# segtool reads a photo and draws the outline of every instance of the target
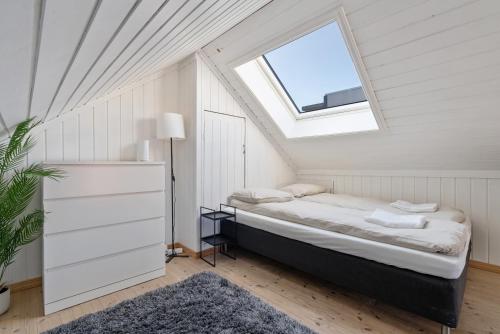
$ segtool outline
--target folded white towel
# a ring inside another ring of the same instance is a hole
[[[365,218],[366,221],[375,224],[391,228],[399,228],[420,229],[424,228],[426,223],[426,217],[422,215],[399,215],[380,209],[376,209],[371,215]]]
[[[400,200],[398,200],[390,204],[392,207],[405,211],[410,212],[417,213],[436,212],[438,209],[438,204],[436,203],[429,203],[417,204],[406,201]]]

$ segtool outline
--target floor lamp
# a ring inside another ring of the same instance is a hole
[[[181,140],[185,139],[185,135],[183,117],[181,114],[173,113],[163,113],[157,123],[157,137],[160,139],[170,139],[170,149],[171,193],[171,211],[172,215],[171,228],[171,241],[172,247],[171,252],[167,254],[166,263],[170,262],[174,257],[187,257],[187,255],[177,254],[175,250],[175,181],[173,151],[173,140]]]

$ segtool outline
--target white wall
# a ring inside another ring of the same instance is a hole
[[[201,164],[199,144],[202,120],[201,112],[203,108],[247,117],[242,108],[208,68],[198,57],[192,56],[175,65],[160,71],[145,79],[107,95],[84,106],[71,111],[58,118],[41,125],[34,134],[38,142],[28,158],[28,162],[47,161],[136,160],[136,142],[143,139],[151,139],[151,160],[166,160],[167,172],[167,180],[169,180],[170,151],[168,143],[156,140],[156,119],[159,114],[165,112],[178,112],[183,114],[185,122],[186,140],[174,142],[174,156],[176,177],[177,221],[176,240],[195,250],[198,249],[198,228],[197,221],[199,206],[201,202]],[[296,174],[264,134],[247,118],[247,185],[252,186],[277,186],[294,180]],[[20,251],[15,262],[8,270],[6,280],[11,283],[41,276],[41,241],[37,240]],[[167,206],[166,215],[166,241],[170,242],[170,182],[166,183]],[[41,207],[41,199],[38,193],[31,207]]]
[[[164,151],[164,143],[154,139],[156,130],[155,119],[159,113],[178,110],[178,70],[176,65],[159,72],[141,81],[107,95],[102,98],[70,112],[54,120],[41,125],[34,133],[38,143],[28,157],[28,163],[42,161],[135,160],[136,154],[136,142],[142,139],[151,139],[151,160],[164,160],[164,156],[169,157],[167,144]],[[7,282],[17,282],[41,275],[41,240],[40,238],[20,251],[14,264],[9,267],[6,277]],[[31,207],[40,207],[42,202],[38,193]],[[170,219],[170,206],[167,204],[167,223]],[[167,181],[167,197],[170,198],[170,185]],[[170,241],[170,229],[167,227],[166,236]]]
[[[244,109],[227,88],[223,81],[220,80],[203,58],[200,58],[201,102],[201,107],[202,111],[211,111],[231,115],[243,117],[246,119],[247,133],[246,144],[246,185],[249,187],[277,187],[293,181],[295,177],[294,169],[289,158],[283,152],[278,151],[277,147],[270,136],[257,127],[251,114],[248,109]]]
[[[184,115],[187,134],[187,140],[176,143],[176,149],[177,189],[177,231],[176,235],[179,242],[194,250],[199,251],[199,231],[198,222],[199,206],[203,203],[202,192],[202,138],[203,118],[206,110],[238,116],[246,118],[247,132],[246,182],[247,186],[275,187],[291,182],[295,179],[295,172],[284,156],[278,151],[274,145],[255,125],[243,108],[234,98],[199,55],[196,55],[179,64],[179,111]]]
[[[500,115],[498,108],[500,97],[497,93],[500,81],[499,51],[500,33],[498,26],[500,15],[500,1],[435,1],[413,0],[404,1],[348,0],[275,0],[203,48],[203,50],[250,107],[300,169],[423,169],[500,170]],[[308,29],[314,29],[332,19],[339,6],[343,7],[388,129],[376,133],[318,137],[299,140],[286,140],[259,102],[245,87],[234,72],[233,68],[301,35]]]
[[[472,259],[491,264],[500,265],[500,211],[498,203],[500,203],[500,173],[485,171],[429,171],[405,170],[401,171],[393,170],[378,171],[330,170],[298,170],[298,179],[302,181],[318,182],[331,187],[334,181],[334,192],[350,194],[359,196],[379,198],[391,201],[401,199],[418,202],[434,202],[444,206],[449,206],[461,209],[471,218],[473,230],[472,237]]]
[[[198,169],[196,143],[199,138],[197,127],[197,116],[196,112],[197,108],[197,82],[196,78],[197,74],[195,58],[191,56],[179,64],[179,107],[178,112],[183,114],[186,134],[186,139],[174,143],[174,156],[176,176],[176,242],[180,242],[188,247],[192,249],[197,249],[199,231],[196,221],[198,216],[199,204],[198,178],[197,173]]]

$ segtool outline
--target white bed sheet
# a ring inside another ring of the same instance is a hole
[[[394,266],[448,279],[455,279],[460,276],[465,266],[470,239],[463,252],[455,256],[426,252],[360,238],[303,225],[252,213],[237,209],[237,221],[248,226],[320,247]]]

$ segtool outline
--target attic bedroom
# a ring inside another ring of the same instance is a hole
[[[483,0],[1,0],[0,13],[0,333],[169,333],[301,334],[318,333],[500,333],[500,113],[498,109],[500,73],[500,1]]]

